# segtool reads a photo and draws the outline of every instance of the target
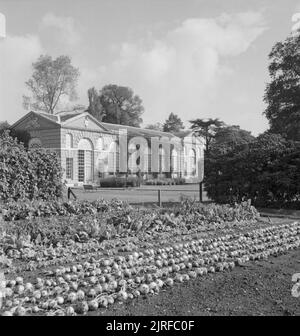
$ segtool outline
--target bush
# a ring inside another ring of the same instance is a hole
[[[134,176],[128,176],[126,179],[126,176],[122,176],[118,177],[114,176],[110,176],[110,177],[101,178],[100,181],[100,186],[106,188],[114,188],[118,187],[119,188],[123,188],[127,186],[134,187],[139,186],[139,181],[138,177]]]
[[[62,177],[62,171],[59,159],[55,153],[48,152],[40,150],[27,151],[23,145],[9,135],[9,132],[4,132],[0,137],[0,201],[6,202],[10,200],[18,201],[38,199],[46,200],[47,199],[56,199],[62,197],[63,188]]]
[[[260,207],[288,208],[295,209],[300,209],[300,144],[283,139],[280,135],[268,134],[263,134],[246,146],[238,146],[224,154],[217,153],[212,151],[206,160],[205,183],[205,187],[209,197],[219,203],[228,203],[241,202],[244,200],[251,199],[254,205]]]
[[[145,182],[146,185],[181,185],[185,184],[185,179],[183,178],[167,178],[163,179],[150,179]]]

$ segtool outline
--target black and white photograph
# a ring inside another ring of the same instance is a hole
[[[243,316],[300,316],[300,0],[0,0],[0,316],[46,317],[50,316],[97,317],[98,331],[110,334],[181,333],[200,332],[203,318]]]

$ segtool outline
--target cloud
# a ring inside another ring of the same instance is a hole
[[[68,45],[75,46],[80,42],[81,38],[77,25],[74,19],[71,17],[58,16],[52,13],[48,13],[42,18],[41,25],[41,29],[43,33],[48,31],[48,38],[50,35],[55,38],[57,43],[58,40]]]
[[[143,100],[146,111],[144,117],[146,123],[156,121],[166,117],[171,112],[177,113],[187,120],[199,115],[200,111],[207,111],[211,102],[217,99],[217,92],[221,87],[224,79],[232,74],[233,70],[228,64],[228,60],[238,56],[247,51],[256,39],[264,32],[266,28],[262,15],[255,12],[247,12],[238,14],[224,14],[216,18],[193,18],[183,21],[180,25],[169,31],[160,39],[150,38],[135,42],[125,42],[120,45],[114,59],[111,63],[101,67],[98,71],[86,68],[82,70],[82,78],[85,83],[91,83],[98,79],[97,88],[101,84],[114,83],[131,86],[134,90]]]
[[[35,36],[30,35],[26,36],[13,36],[9,35],[4,39],[0,39],[0,121],[8,119],[10,121],[14,121],[21,117],[24,113],[22,106],[22,95],[24,94],[25,86],[25,82],[30,76],[32,63],[44,52],[39,39]]]
[[[24,114],[22,107],[22,96],[25,92],[25,82],[30,76],[32,72],[31,64],[42,54],[48,53],[54,57],[64,54],[71,56],[73,64],[80,69],[81,75],[79,79],[78,88],[80,99],[78,103],[87,104],[87,91],[89,87],[94,86],[100,89],[103,85],[111,83],[129,86],[142,98],[145,109],[144,120],[145,124],[164,120],[171,111],[180,115],[184,121],[197,117],[216,117],[211,113],[212,103],[217,104],[222,110],[222,102],[218,102],[219,96],[226,97],[224,91],[232,89],[224,87],[230,78],[235,75],[235,70],[232,64],[232,60],[246,52],[266,29],[266,25],[261,14],[256,12],[248,12],[236,14],[224,14],[215,18],[190,18],[183,21],[177,26],[164,32],[160,32],[159,38],[150,33],[140,40],[126,41],[118,45],[114,43],[110,51],[112,55],[111,60],[95,67],[89,63],[89,56],[83,53],[82,27],[71,17],[64,17],[49,13],[42,18],[37,36],[9,36],[0,42],[0,120],[11,118],[13,122]],[[229,95],[240,94],[235,91]],[[215,116],[223,117],[225,113]],[[227,115],[231,112],[227,110]]]
[[[63,17],[57,16],[49,12],[42,18],[38,34],[23,36],[9,35],[4,39],[0,39],[0,121],[7,119],[12,123],[25,114],[25,112],[22,106],[22,96],[27,93],[25,83],[32,73],[32,63],[36,61],[41,54],[49,54],[54,57],[63,54],[70,54],[70,49],[80,44],[81,38],[80,32],[73,18],[69,17]]]

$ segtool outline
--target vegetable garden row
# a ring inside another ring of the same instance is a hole
[[[253,262],[282,254],[300,247],[300,222],[275,225],[261,221],[257,212],[248,202],[232,207],[215,205],[205,206],[187,201],[172,209],[140,210],[118,201],[110,202],[98,201],[97,210],[90,214],[55,216],[49,218],[33,217],[12,221],[2,221],[0,241],[1,245],[2,265],[6,279],[2,284],[2,301],[1,314],[6,316],[17,315],[79,315],[94,311],[109,309],[110,306],[132,300],[140,296],[159,294],[160,290],[188,281],[194,281],[215,272],[227,272],[248,262]],[[8,214],[6,208],[2,215]]]

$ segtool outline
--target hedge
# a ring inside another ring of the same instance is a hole
[[[45,200],[51,200],[61,198],[63,193],[62,170],[60,160],[56,153],[40,149],[32,150],[28,151],[18,140],[11,137],[7,131],[0,135],[0,201],[7,202],[13,200],[18,201],[38,199]]]

